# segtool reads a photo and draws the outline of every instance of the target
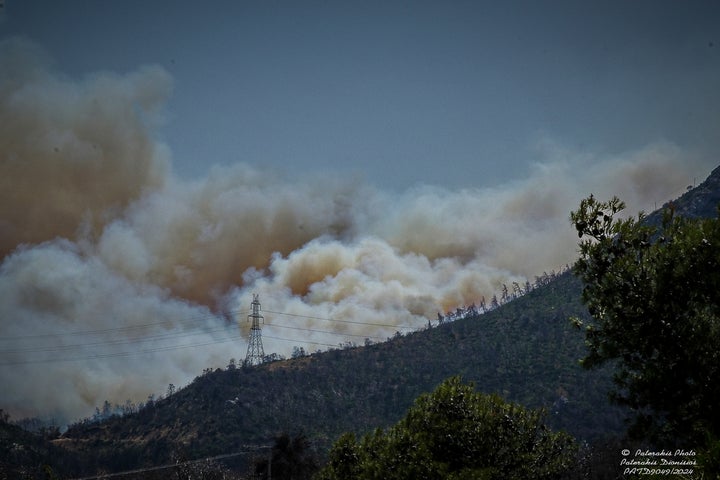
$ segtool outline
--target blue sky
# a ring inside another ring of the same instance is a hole
[[[429,2],[137,1],[67,1],[5,0],[0,36],[23,35],[46,49],[57,70],[77,80],[98,71],[131,72],[144,65],[160,65],[170,73],[175,83],[158,136],[172,149],[174,170],[183,178],[203,177],[212,165],[242,162],[284,173],[290,178],[323,172],[341,176],[356,176],[384,189],[402,190],[420,183],[451,188],[492,185],[525,176],[530,163],[547,160],[547,142],[578,151],[606,155],[637,149],[662,140],[710,158],[717,158],[720,109],[720,8],[716,2],[632,1]]]

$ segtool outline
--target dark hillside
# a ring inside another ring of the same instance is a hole
[[[175,394],[133,415],[115,418],[98,425],[76,426],[67,432],[62,443],[69,448],[85,449],[90,446],[98,451],[98,465],[116,469],[168,461],[173,453],[197,458],[242,450],[245,446],[271,443],[272,437],[281,432],[304,433],[322,450],[344,431],[365,432],[379,426],[387,426],[399,420],[416,397],[432,390],[447,377],[458,374],[475,383],[478,391],[498,393],[508,399],[532,407],[546,407],[550,424],[566,430],[580,438],[589,439],[622,430],[622,417],[606,400],[610,379],[608,371],[586,372],[577,365],[584,348],[581,332],[573,328],[568,320],[571,315],[583,315],[584,308],[579,301],[580,283],[568,273],[520,298],[484,315],[457,321],[371,346],[327,352],[306,357],[267,364],[253,368],[208,372]]]
[[[71,454],[51,443],[49,437],[55,437],[57,432],[51,430],[47,430],[41,433],[32,433],[24,430],[18,426],[9,423],[6,415],[0,409],[0,479],[39,479],[51,478],[52,473],[59,471],[70,473],[76,472],[78,466],[76,461]]]
[[[712,171],[708,178],[696,187],[689,190],[678,198],[665,204],[662,209],[655,211],[648,215],[648,221],[654,224],[660,225],[662,218],[662,210],[671,204],[677,215],[689,218],[712,218],[717,216],[720,203],[720,166]]]
[[[101,468],[112,471],[170,462],[174,458],[192,459],[250,450],[253,446],[268,445],[278,433],[305,434],[322,452],[344,431],[361,433],[397,422],[419,394],[431,391],[446,378],[458,374],[484,392],[494,393],[529,407],[545,407],[550,425],[586,440],[619,433],[624,429],[622,411],[610,406],[607,397],[611,384],[610,370],[584,371],[577,362],[585,355],[584,334],[570,324],[569,316],[588,317],[580,299],[581,283],[567,272],[545,285],[486,314],[449,323],[371,346],[326,352],[246,369],[220,370],[205,373],[180,391],[133,414],[96,424],[73,426],[57,444],[84,454],[86,472]],[[720,167],[704,182],[672,203],[679,214],[689,216],[715,216],[720,198]],[[656,212],[648,220],[660,221]]]

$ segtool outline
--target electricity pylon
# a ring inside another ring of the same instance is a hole
[[[264,322],[264,318],[260,313],[260,302],[257,294],[253,294],[252,309],[252,313],[248,317],[248,321],[252,322],[250,331],[249,342],[246,357],[244,363],[245,366],[253,366],[262,364],[264,359],[264,353],[261,335],[260,321]]]

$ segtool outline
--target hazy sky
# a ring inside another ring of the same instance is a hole
[[[69,1],[5,0],[1,36],[23,35],[45,47],[59,71],[77,79],[101,70],[124,74],[143,65],[160,65],[172,75],[174,86],[159,136],[172,149],[174,170],[185,179],[205,175],[210,165],[242,162],[287,173],[290,177],[323,171],[345,176],[352,173],[379,187],[401,190],[418,183],[452,187],[492,185],[526,175],[528,163],[547,160],[549,144],[596,154],[615,154],[664,140],[716,159],[720,125],[720,4],[715,1],[457,1],[299,1]]]

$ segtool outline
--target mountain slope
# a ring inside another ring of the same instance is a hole
[[[42,478],[52,478],[50,473],[54,471],[73,472],[77,470],[74,455],[52,444],[47,437],[53,435],[46,431],[47,435],[32,433],[24,430],[18,426],[8,423],[8,417],[0,409],[0,479],[8,479],[21,478],[25,479]]]
[[[82,450],[91,445],[97,452],[98,465],[114,469],[168,461],[173,452],[196,458],[238,451],[249,445],[267,444],[279,432],[304,433],[323,450],[345,430],[361,433],[396,422],[419,394],[431,391],[445,378],[458,374],[484,392],[496,392],[508,399],[532,407],[546,407],[550,425],[567,430],[580,438],[589,439],[622,430],[622,417],[618,410],[609,406],[606,397],[610,384],[609,371],[585,372],[576,361],[584,355],[582,333],[572,327],[568,319],[571,315],[583,315],[584,308],[579,301],[579,282],[569,274],[564,274],[551,283],[484,315],[457,321],[371,346],[327,352],[306,357],[267,364],[253,368],[208,372],[175,394],[133,415],[111,419],[98,425],[76,426],[66,433],[61,443],[68,448]]]
[[[72,451],[94,453],[85,457],[87,472],[99,467],[115,470],[162,463],[178,457],[195,458],[248,450],[248,446],[267,445],[278,432],[305,433],[322,451],[345,430],[361,433],[396,422],[419,394],[433,390],[445,378],[457,374],[474,383],[479,391],[494,392],[526,406],[547,408],[549,424],[587,440],[622,431],[623,412],[609,404],[606,397],[611,385],[611,370],[585,371],[577,363],[585,354],[583,333],[570,325],[569,316],[587,317],[580,299],[581,284],[567,272],[548,284],[486,314],[449,323],[376,345],[328,352],[247,369],[218,370],[204,374],[173,395],[129,416],[113,418],[101,424],[73,426],[57,443]],[[714,216],[720,197],[720,167],[705,182],[672,203],[679,214],[689,216]],[[649,221],[659,221],[658,212]]]
[[[694,188],[690,189],[678,198],[665,204],[662,209],[657,210],[648,215],[648,221],[654,224],[660,224],[662,217],[662,210],[670,206],[674,209],[676,214],[688,218],[710,218],[718,216],[718,207],[720,204],[720,166],[717,166],[710,174],[707,179]]]

